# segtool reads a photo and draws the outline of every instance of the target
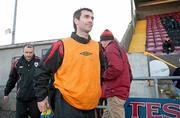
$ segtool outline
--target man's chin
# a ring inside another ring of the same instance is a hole
[[[27,61],[31,61],[32,58],[26,58]]]
[[[84,32],[88,33],[92,30],[90,29],[89,29]]]

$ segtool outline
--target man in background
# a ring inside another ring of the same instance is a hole
[[[39,118],[40,116],[40,111],[39,111],[37,106],[35,94],[34,89],[34,81],[33,83],[34,77],[34,73],[36,68],[38,67],[40,59],[34,55],[34,47],[30,44],[26,44],[24,47],[23,51],[23,55],[17,60],[13,63],[11,67],[11,71],[9,75],[9,78],[6,85],[4,92],[4,102],[8,102],[9,97],[8,96],[11,91],[15,86],[16,82],[17,84],[17,94],[16,99],[17,97],[16,104],[16,118],[28,118],[28,115],[32,117],[30,118]]]
[[[106,108],[103,114],[103,118],[125,118],[125,112],[124,105],[129,95],[130,87],[130,85],[132,78],[131,70],[126,53],[123,48],[121,48],[117,41],[114,37],[112,33],[112,32],[107,29],[101,34],[100,39],[100,41],[104,49],[104,54],[106,57],[108,68],[107,66],[105,70],[103,76],[104,81],[103,82],[103,87],[104,95],[107,100],[107,110]]]
[[[179,98],[180,96],[180,79],[175,79],[177,80],[173,80],[175,91]],[[178,68],[177,67],[173,73],[173,76],[180,76],[180,67],[179,67]],[[180,63],[180,58],[179,60],[179,65]]]

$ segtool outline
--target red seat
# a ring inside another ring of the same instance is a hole
[[[153,42],[148,42],[147,45],[147,47],[155,47],[155,43]]]
[[[151,38],[147,39],[148,44],[149,43],[153,43],[152,42],[154,43],[154,39],[152,38]]]
[[[161,35],[156,35],[154,36],[156,40],[156,38],[161,38]]]
[[[163,42],[155,42],[156,46],[162,46]]]
[[[157,52],[158,51],[163,51],[163,47],[161,46],[159,46],[155,48]]]
[[[146,49],[146,51],[151,53],[155,53],[155,48],[154,47],[150,47]]]
[[[148,40],[150,37],[152,40],[153,36],[149,35],[151,36],[147,36]]]

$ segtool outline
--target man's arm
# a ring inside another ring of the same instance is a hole
[[[15,86],[16,83],[18,79],[18,74],[16,68],[17,61],[13,63],[11,67],[11,72],[10,70],[9,78],[7,82],[6,86],[4,90],[4,101],[7,102],[8,102],[8,96],[11,91]]]
[[[120,75],[120,73],[123,69],[123,61],[121,56],[120,55],[119,50],[118,52],[117,48],[113,47],[112,46],[110,50],[106,52],[106,56],[108,64],[108,67],[105,71],[103,75],[104,79],[108,80],[115,79],[116,79],[116,77]]]
[[[101,75],[100,73],[101,81],[101,85],[103,81],[103,74],[108,65],[107,62],[107,60],[104,54],[103,55],[103,50],[104,50],[101,44],[102,43],[99,43],[99,47],[100,53],[99,54],[100,60],[100,64],[101,68],[100,66],[101,72],[100,70]]]
[[[10,75],[9,73],[9,78],[6,85],[4,92],[4,95],[7,96],[8,96],[11,91],[15,86],[16,83],[18,79],[18,74],[16,68],[16,66],[17,62],[14,62],[11,68]]]
[[[53,43],[51,47],[44,58],[41,61],[39,66],[36,70],[35,75],[35,94],[38,102],[42,101],[47,97],[48,93],[48,88],[49,80],[53,78],[54,77],[52,77],[57,70],[61,65],[63,58],[63,45],[62,41],[58,41],[58,42]]]

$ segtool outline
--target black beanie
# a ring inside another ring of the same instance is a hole
[[[113,36],[112,32],[107,29],[105,30],[104,31],[101,35],[100,37],[100,41],[114,40],[114,36]]]

